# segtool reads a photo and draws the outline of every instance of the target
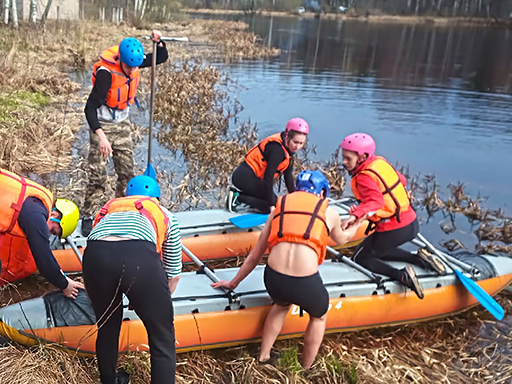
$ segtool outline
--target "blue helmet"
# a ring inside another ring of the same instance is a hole
[[[131,67],[137,67],[141,65],[144,57],[143,48],[142,44],[136,39],[132,37],[128,37],[123,40],[119,45],[119,55],[121,62]]]
[[[160,198],[160,188],[156,180],[151,177],[144,175],[140,175],[132,178],[128,183],[126,191],[126,196],[130,196],[139,195],[152,197],[156,198]]]
[[[318,195],[324,190],[324,197],[328,197],[330,189],[330,185],[328,181],[320,170],[311,171],[309,170],[303,170],[298,174],[296,181],[296,190],[303,191]]]

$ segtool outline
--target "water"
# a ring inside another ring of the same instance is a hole
[[[266,43],[280,48],[282,52],[279,57],[268,60],[239,62],[221,68],[245,87],[236,95],[245,108],[240,117],[258,123],[260,137],[282,130],[287,120],[300,115],[311,124],[310,142],[317,147],[316,158],[327,160],[347,134],[360,131],[370,133],[377,141],[377,152],[392,162],[409,166],[411,174],[434,174],[438,182],[444,187],[451,183],[462,182],[471,196],[489,196],[487,205],[493,208],[504,207],[509,216],[512,203],[512,157],[510,153],[512,142],[512,116],[510,112],[512,79],[512,55],[511,34],[510,30],[473,27],[444,27],[429,25],[376,24],[354,21],[230,16],[225,18],[249,22],[250,29],[262,37]],[[457,231],[446,236],[438,226],[447,219],[440,214],[428,221],[424,212],[420,212],[421,231],[435,244],[454,237],[471,249],[476,242],[474,229],[465,217],[456,217]],[[503,335],[499,328],[510,324],[511,319],[508,315],[500,326],[493,323],[480,331],[482,346],[491,335]],[[509,354],[506,341],[500,340],[498,348],[504,355]]]
[[[246,61],[221,67],[245,87],[237,96],[245,108],[241,116],[258,124],[260,137],[282,130],[287,119],[300,115],[311,124],[310,142],[318,148],[316,158],[325,160],[329,158],[346,134],[361,131],[371,134],[377,142],[377,152],[393,163],[409,166],[411,174],[434,174],[441,185],[445,186],[452,182],[463,182],[471,195],[489,197],[487,205],[494,208],[511,206],[512,174],[511,168],[512,116],[510,112],[512,79],[511,61],[512,57],[511,32],[506,29],[370,23],[354,21],[291,18],[230,16],[219,17],[249,22],[250,30],[263,37],[265,43],[281,48],[280,57],[259,61]]]

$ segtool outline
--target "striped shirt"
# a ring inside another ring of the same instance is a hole
[[[128,239],[148,241],[157,244],[157,235],[155,230],[148,218],[136,211],[128,211],[126,212],[114,212],[107,215],[95,225],[88,237],[88,240],[100,240],[108,236],[116,236]],[[168,227],[166,232],[165,239],[162,245],[162,257],[163,267],[169,279],[178,276],[182,270],[182,251],[181,236],[177,219],[172,213],[165,208],[161,207],[163,211],[169,219]]]

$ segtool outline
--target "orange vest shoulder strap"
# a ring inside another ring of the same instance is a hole
[[[135,201],[134,204],[137,210],[152,222],[154,222],[154,219],[148,210],[144,207],[142,203],[145,201],[149,201],[156,205],[164,217],[164,222],[165,226],[167,226],[169,221],[168,217],[160,206],[160,205],[154,202],[153,198],[149,197],[145,197]]]
[[[149,219],[152,224],[155,225],[154,220],[151,215],[149,211],[141,204],[145,201],[150,201],[154,203],[152,197],[143,197],[133,201],[135,208],[142,214]],[[107,215],[110,207],[115,201],[120,198],[115,198],[117,199],[112,199],[105,204],[100,210],[96,216],[94,223],[95,225],[102,219]],[[164,221],[165,225],[168,225],[169,219],[163,210],[160,205],[155,203],[158,208],[164,217]]]
[[[315,223],[316,218],[317,219],[323,222],[327,230],[328,235],[330,231],[325,218],[326,217],[320,217],[318,214],[323,204],[327,201],[326,198],[321,198],[316,205],[312,213],[303,211],[289,211],[285,210],[286,199],[288,195],[285,195],[279,198],[281,199],[280,205],[280,209],[278,213],[273,218],[279,217],[279,222],[278,237],[282,238],[284,236],[283,232],[284,220],[284,214],[301,214],[311,216],[311,217],[303,237],[307,240],[310,238],[311,231]]]

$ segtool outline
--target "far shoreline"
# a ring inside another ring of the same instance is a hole
[[[185,8],[181,11],[190,14],[234,15],[245,15],[272,16],[296,18],[318,18],[332,20],[352,20],[375,23],[417,24],[429,24],[443,26],[461,25],[468,26],[481,26],[486,27],[491,26],[508,27],[512,27],[512,21],[488,18],[476,17],[455,17],[433,16],[397,15],[373,15],[363,16],[365,15],[356,16],[344,14],[328,13],[316,14],[312,12],[305,12],[301,15],[292,12],[259,10],[254,12],[250,12],[241,10],[219,9],[213,9],[203,8],[197,9]]]

